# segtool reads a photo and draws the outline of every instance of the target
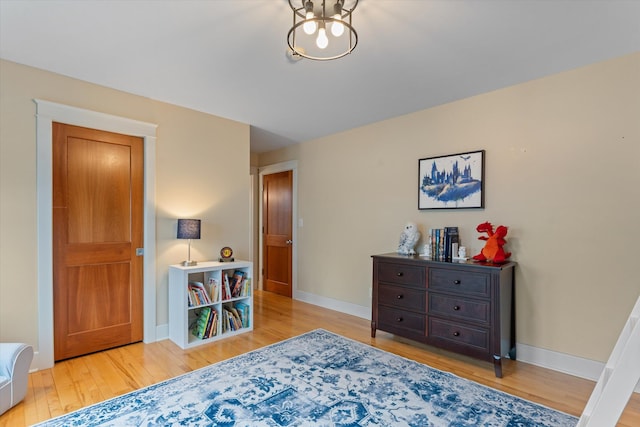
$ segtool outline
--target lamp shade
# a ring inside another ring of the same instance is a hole
[[[197,219],[178,219],[177,232],[177,239],[200,239],[201,233],[201,220]]]

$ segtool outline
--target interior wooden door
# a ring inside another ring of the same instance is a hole
[[[263,269],[264,290],[286,296],[292,297],[292,247],[293,243],[292,228],[293,172],[289,170],[263,176]]]
[[[143,248],[143,142],[141,138],[55,123],[53,128],[53,263],[54,339],[54,357],[56,361],[139,341],[143,339],[143,257],[136,255],[136,248]]]

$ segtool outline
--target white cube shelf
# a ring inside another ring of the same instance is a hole
[[[170,265],[169,270],[169,338],[183,349],[208,343],[253,330],[253,300],[252,263],[248,261],[220,262],[200,262],[196,266]],[[198,321],[201,325],[198,330]]]

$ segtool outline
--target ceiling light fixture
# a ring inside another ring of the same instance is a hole
[[[331,60],[340,58],[352,52],[356,47],[358,40],[358,35],[352,25],[352,14],[359,0],[318,0],[314,3],[310,0],[287,0],[293,12],[293,25],[287,34],[287,43],[293,57],[297,56],[315,60]],[[332,37],[328,37],[329,33]]]

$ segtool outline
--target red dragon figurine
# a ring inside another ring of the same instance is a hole
[[[485,240],[486,244],[479,254],[473,256],[473,260],[501,263],[506,261],[511,256],[511,252],[505,252],[503,246],[507,243],[504,238],[507,234],[508,228],[502,225],[498,226],[494,232],[492,224],[489,222],[485,222],[478,225],[476,229],[479,233],[487,233],[488,237],[480,235],[479,240]]]

